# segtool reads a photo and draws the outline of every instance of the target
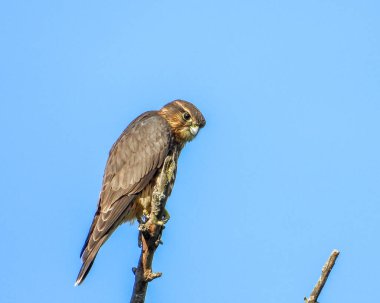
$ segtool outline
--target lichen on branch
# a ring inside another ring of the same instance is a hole
[[[137,268],[132,269],[135,275],[135,279],[132,296],[130,302],[133,303],[143,303],[145,299],[148,283],[156,278],[161,277],[162,273],[159,272],[155,273],[152,269],[152,265],[154,254],[158,246],[162,243],[161,239],[163,230],[165,228],[164,224],[163,217],[166,212],[165,207],[168,196],[170,195],[172,182],[175,175],[176,161],[177,154],[175,152],[166,158],[160,174],[157,179],[156,185],[153,191],[151,205],[151,210],[146,222],[141,222],[139,226],[139,244],[141,244],[141,252]]]

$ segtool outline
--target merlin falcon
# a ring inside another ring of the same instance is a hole
[[[130,123],[111,148],[104,172],[102,187],[96,212],[87,237],[81,252],[82,266],[78,275],[75,285],[81,284],[89,272],[99,250],[119,225],[125,222],[132,222],[136,219],[140,221],[145,214],[149,214],[153,190],[166,158],[170,157],[176,161],[185,144],[195,138],[200,128],[204,127],[206,123],[205,119],[196,106],[189,102],[182,100],[176,100],[169,103],[157,111],[149,111],[142,114]],[[174,177],[170,189],[170,193],[174,183]]]

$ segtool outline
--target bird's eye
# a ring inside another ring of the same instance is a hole
[[[186,113],[183,113],[183,116],[184,120],[188,121],[189,119],[190,121],[191,116],[188,112],[184,112]]]

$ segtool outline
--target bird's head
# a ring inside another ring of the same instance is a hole
[[[184,144],[185,143],[192,140],[198,133],[199,129],[204,127],[206,123],[205,119],[202,114],[196,106],[189,102],[182,100],[175,100],[162,107],[159,113],[162,117],[166,119],[173,131],[177,141]]]

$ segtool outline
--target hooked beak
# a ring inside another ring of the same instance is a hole
[[[190,131],[193,136],[196,136],[199,130],[199,126],[197,125],[194,125],[190,126]]]

